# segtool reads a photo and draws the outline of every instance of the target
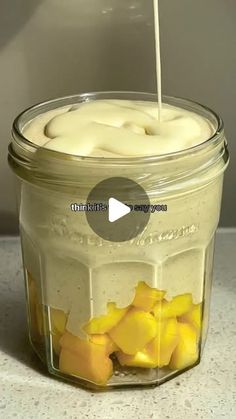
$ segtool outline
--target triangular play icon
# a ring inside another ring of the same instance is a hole
[[[110,198],[109,201],[109,222],[113,223],[131,212],[131,209],[126,205],[119,201],[114,198]]]

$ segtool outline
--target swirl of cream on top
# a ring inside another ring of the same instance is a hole
[[[46,148],[69,154],[81,156],[106,157],[133,157],[159,155],[180,151],[192,147],[205,141],[212,136],[214,129],[210,122],[202,116],[184,109],[163,104],[161,123],[158,119],[158,105],[152,102],[142,102],[123,100],[99,100],[65,107],[50,111],[40,115],[27,124],[24,130],[24,136],[32,142]]]

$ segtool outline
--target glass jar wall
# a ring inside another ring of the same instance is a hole
[[[27,296],[30,342],[51,373],[92,388],[141,385],[157,385],[199,363],[207,332],[210,301],[215,233],[219,219],[222,192],[223,174],[228,162],[228,153],[221,120],[212,112],[201,106],[181,99],[165,98],[166,102],[195,112],[209,119],[214,127],[215,133],[211,139],[191,149],[167,155],[139,158],[83,158],[40,148],[27,141],[22,135],[25,124],[40,113],[65,105],[106,98],[156,101],[156,95],[114,92],[69,97],[41,104],[21,114],[15,122],[13,130],[13,141],[9,148],[9,163],[18,177],[20,227]],[[106,241],[96,235],[89,226],[84,213],[73,213],[70,208],[72,202],[85,202],[89,192],[98,182],[107,178],[109,173],[113,176],[127,177],[141,185],[147,193],[151,204],[164,203],[169,209],[163,214],[153,213],[145,230],[135,238],[129,241],[117,243]]]

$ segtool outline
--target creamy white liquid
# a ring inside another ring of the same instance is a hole
[[[213,128],[210,122],[204,118],[192,112],[165,104],[162,105],[161,122],[157,119],[158,111],[158,104],[151,102],[142,102],[115,100],[98,100],[79,105],[63,108],[48,112],[36,118],[25,127],[24,135],[31,141],[46,148],[75,155],[89,156],[118,157],[158,155],[180,151],[194,146],[208,139],[213,134]]]

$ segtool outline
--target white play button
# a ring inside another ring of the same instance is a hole
[[[113,223],[131,212],[131,208],[114,198],[110,198],[109,201],[109,222]]]

